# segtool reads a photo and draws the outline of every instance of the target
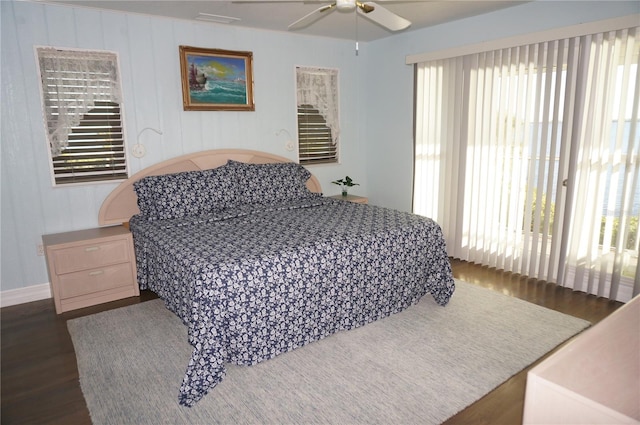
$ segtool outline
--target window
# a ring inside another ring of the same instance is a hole
[[[296,67],[296,74],[298,136],[298,151],[300,164],[334,163],[338,161],[339,114],[338,107],[338,71],[330,69]]]
[[[626,301],[640,292],[638,273],[638,217],[640,213],[639,157],[640,145],[639,117],[640,88],[637,75],[640,49],[639,28],[633,27],[431,61],[416,65],[416,125],[414,211],[433,218],[442,225],[451,256],[548,281],[600,296]]]
[[[108,52],[65,50],[49,48],[37,48],[37,53],[41,78],[43,107],[53,175],[54,185],[105,181],[126,179],[128,175],[124,141],[121,108],[121,95],[116,54]]]

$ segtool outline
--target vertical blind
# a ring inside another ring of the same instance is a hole
[[[627,300],[640,290],[637,271],[638,185],[638,51],[637,28],[601,34],[557,40],[416,64],[416,124],[414,212],[434,218],[442,226],[451,256],[613,298]]]
[[[114,53],[67,50],[48,48],[37,48],[42,85],[43,105],[55,184],[62,184],[120,179],[127,178],[127,169],[120,103],[121,94],[118,73],[117,57]]]
[[[577,80],[579,100],[582,105],[578,119],[574,123],[570,167],[574,188],[571,215],[571,226],[567,234],[567,267],[558,280],[576,289],[600,296],[627,301],[627,281],[634,280],[633,296],[640,293],[638,222],[640,215],[640,130],[639,126],[640,76],[638,72],[640,49],[640,27],[580,37],[580,70]]]

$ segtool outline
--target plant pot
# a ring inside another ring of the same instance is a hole
[[[342,191],[342,193],[341,193],[343,197],[344,197],[348,196],[348,192],[346,188],[343,188]]]

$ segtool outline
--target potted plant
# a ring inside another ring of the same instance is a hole
[[[348,188],[352,187],[353,186],[359,185],[360,184],[354,182],[348,175],[344,179],[340,179],[332,182],[334,184],[341,186],[342,194],[342,196],[347,196],[348,194]]]

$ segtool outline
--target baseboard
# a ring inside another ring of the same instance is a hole
[[[0,307],[5,307],[40,300],[50,298],[52,298],[51,290],[49,282],[43,284],[35,285],[22,288],[4,291],[0,292]]]

